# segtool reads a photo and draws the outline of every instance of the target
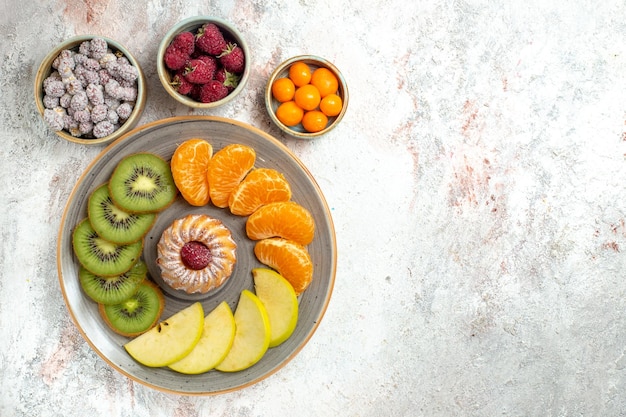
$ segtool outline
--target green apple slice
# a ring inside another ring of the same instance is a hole
[[[265,307],[268,315],[271,330],[269,347],[274,347],[279,345],[289,338],[295,329],[298,318],[298,301],[293,286],[281,275],[275,271],[267,268],[256,268],[252,270],[255,287],[255,292]]]
[[[203,333],[200,339],[192,351],[186,356],[180,360],[169,365],[169,368],[181,373],[188,374],[198,374],[206,372],[212,369],[224,359],[230,350],[235,336],[236,326],[232,311],[228,304],[224,300],[205,317]]]
[[[216,366],[216,369],[223,372],[234,372],[246,369],[258,362],[264,355],[269,347],[270,335],[270,328],[269,321],[266,310],[262,303],[256,295],[248,290],[243,290],[240,296],[238,304],[234,314],[234,318],[236,326],[236,332],[232,347],[222,362]]]
[[[166,366],[181,359],[191,352],[200,339],[204,324],[204,312],[201,304],[196,302],[159,323],[155,327],[124,345],[128,353],[141,364],[151,367],[159,367]]]

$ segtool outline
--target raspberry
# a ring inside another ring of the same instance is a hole
[[[187,54],[183,51],[171,45],[166,48],[164,56],[164,62],[167,68],[171,70],[178,70],[184,68],[186,64],[189,59],[189,54]]]
[[[227,48],[227,44],[219,27],[212,23],[207,23],[200,28],[196,36],[196,47],[206,53],[213,55],[218,55]]]
[[[229,91],[227,87],[219,81],[215,80],[211,80],[203,85],[200,90],[199,97],[200,101],[204,103],[209,103],[217,101],[222,99],[228,95]]]
[[[210,60],[196,59],[191,59],[187,65],[183,74],[186,79],[191,83],[196,84],[204,84],[213,79],[216,70],[216,66],[214,62]]]
[[[236,74],[228,72],[224,67],[220,67],[216,72],[215,79],[221,82],[227,87],[229,91],[234,90],[238,85],[241,77]]]
[[[245,63],[245,57],[243,51],[240,47],[235,44],[230,43],[223,53],[218,56],[220,62],[224,67],[228,71],[234,73],[239,73],[243,72]]]
[[[180,94],[184,95],[188,95],[191,91],[194,84],[190,83],[183,75],[181,70],[180,72],[176,73],[173,78],[171,82],[172,87]]]
[[[212,255],[207,246],[200,242],[196,241],[191,241],[184,244],[180,252],[181,260],[187,268],[194,270],[200,270],[206,268],[210,263],[212,259]]]
[[[171,45],[188,55],[190,55],[194,52],[195,48],[195,37],[193,33],[186,31],[187,32],[182,32],[176,35],[172,41]]]

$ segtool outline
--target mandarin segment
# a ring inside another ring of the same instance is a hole
[[[229,198],[228,205],[232,214],[243,216],[248,216],[262,206],[271,202],[290,201],[292,193],[290,185],[282,173],[272,168],[258,168],[251,171],[232,192]]]
[[[222,208],[227,208],[230,195],[234,189],[238,186],[255,164],[256,158],[256,153],[253,148],[242,144],[230,144],[221,149],[214,154],[209,164],[207,174],[210,198],[215,206]]]
[[[207,169],[213,153],[212,145],[206,140],[197,138],[193,138],[185,141],[178,146],[173,155],[170,164],[174,181],[183,198],[190,204],[194,206],[204,206],[210,201],[209,186],[207,175]]]
[[[309,211],[299,204],[293,201],[280,202],[270,203],[261,207],[249,216],[246,222],[246,232],[249,239],[254,240],[259,240],[274,237],[280,237],[294,241],[304,246],[308,245],[314,238],[315,225],[313,217]]]
[[[254,252],[257,259],[262,263],[277,271],[281,275],[292,285],[297,295],[301,294],[311,283],[313,276],[313,263],[309,253],[305,247],[293,241],[281,238],[269,238],[258,241],[255,245]]]

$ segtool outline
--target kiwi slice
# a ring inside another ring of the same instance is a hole
[[[178,191],[173,179],[169,163],[157,155],[149,153],[136,153],[125,157],[118,163],[108,183],[110,195],[115,205],[131,213],[137,213],[158,212],[170,205],[174,200]]]
[[[151,281],[145,279],[139,286],[136,292],[127,299],[118,304],[110,305],[99,304],[99,312],[106,324],[115,332],[123,336],[132,337],[143,333],[156,325],[162,313],[165,301],[162,293],[159,287]]]
[[[139,286],[146,276],[148,271],[147,266],[143,261],[139,260],[130,270],[120,275],[112,277],[104,277],[98,276],[81,267],[79,273],[79,280],[82,288],[87,295],[96,303],[109,305],[114,304],[118,304],[132,296],[137,290]]]
[[[156,213],[130,213],[120,208],[114,204],[109,194],[108,185],[105,183],[94,190],[90,196],[88,202],[88,217],[93,228],[100,237],[114,243],[125,244],[134,243],[143,237],[148,231],[153,224],[156,218]]]
[[[73,246],[74,252],[80,264],[90,272],[98,276],[107,277],[120,275],[128,271],[139,259],[143,249],[143,239],[131,244],[123,245],[112,243],[100,237],[93,228],[88,218],[84,218],[75,228],[73,234]]]

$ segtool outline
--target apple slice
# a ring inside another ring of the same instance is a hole
[[[169,368],[181,373],[188,374],[199,374],[211,370],[224,359],[230,350],[235,336],[236,327],[232,311],[228,304],[224,300],[205,317],[203,333],[200,339],[192,351],[186,356],[180,360],[169,365]]]
[[[256,268],[252,270],[255,287],[255,293],[261,301],[266,309],[268,316],[271,330],[269,347],[274,347],[279,345],[290,337],[296,327],[298,316],[298,301],[293,286],[281,275],[275,271],[267,268]]]
[[[200,339],[203,330],[204,320],[204,312],[201,304],[196,302],[159,323],[155,327],[124,345],[128,353],[141,364],[151,367],[157,367],[166,366],[181,359],[191,352]]]
[[[266,310],[262,303],[256,295],[248,290],[242,290],[237,307],[234,314],[234,318],[236,326],[235,336],[232,347],[222,362],[216,366],[217,370],[225,372],[234,372],[246,369],[258,362],[266,352],[269,346],[270,336],[270,328],[269,321]]]

